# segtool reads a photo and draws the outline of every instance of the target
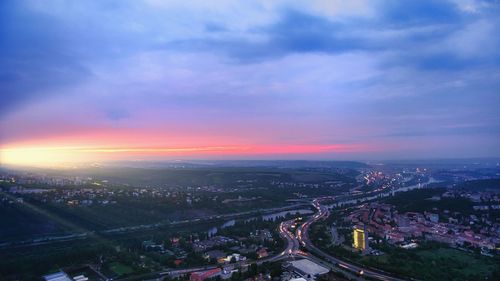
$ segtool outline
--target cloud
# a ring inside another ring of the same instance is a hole
[[[441,139],[473,134],[482,145],[497,138],[500,70],[499,37],[498,2],[450,1],[328,1],[292,2],[286,1],[222,1],[217,3],[176,1],[68,1],[1,1],[0,13],[0,128],[10,132],[9,140],[16,141],[50,135],[72,134],[79,131],[129,129],[136,135],[144,129],[164,132],[162,137],[183,141],[184,137],[175,137],[168,133],[188,136],[194,139],[207,139],[213,136],[264,143],[339,143],[380,141],[394,142],[403,137],[432,144],[433,137]],[[457,137],[456,146],[462,145]]]
[[[170,41],[163,46],[170,50],[217,53],[228,58],[233,62],[242,63],[252,63],[276,59],[293,54],[308,53],[316,53],[333,54],[359,52],[370,52],[376,55],[385,55],[387,61],[382,63],[382,67],[401,66],[420,68],[424,70],[453,69],[463,69],[498,62],[496,48],[499,45],[495,35],[500,26],[493,13],[487,11],[472,15],[463,11],[455,3],[446,1],[413,1],[409,4],[398,1],[378,1],[376,7],[377,15],[370,17],[338,18],[301,11],[291,8],[278,10],[278,16],[273,22],[248,28],[243,35],[231,36],[231,33],[219,37],[205,36]],[[218,23],[217,30],[230,30],[225,26]],[[495,60],[490,60],[493,55]]]
[[[32,13],[21,8],[17,3],[9,1],[2,1],[2,21],[0,25],[0,91],[2,95],[2,101],[0,105],[0,114],[5,114],[13,110],[19,105],[34,100],[39,100],[46,97],[47,93],[58,88],[69,86],[89,78],[91,74],[85,66],[81,64],[78,57],[66,51],[66,42],[64,38],[65,29],[58,21],[43,15]]]
[[[388,1],[379,1],[378,4],[379,16],[385,24],[398,27],[403,27],[415,25],[421,26],[423,25],[446,24],[451,24],[459,22],[462,18],[457,5],[449,1],[435,0],[405,1],[390,0]]]
[[[279,19],[271,25],[257,26],[247,31],[253,36],[230,38],[232,37],[192,39],[174,41],[166,44],[167,48],[198,51],[217,52],[226,55],[237,61],[246,63],[278,58],[295,53],[338,53],[363,49],[371,49],[375,48],[361,38],[350,36],[346,26],[340,22],[334,22],[322,17],[288,9],[281,12]]]

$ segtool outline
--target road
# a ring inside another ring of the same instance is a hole
[[[278,228],[280,235],[286,242],[286,248],[281,252],[276,255],[268,257],[254,261],[249,260],[245,261],[240,261],[232,265],[248,266],[254,263],[259,265],[268,262],[273,262],[288,258],[295,254],[299,251],[300,245],[294,234],[289,231],[290,226],[295,223],[295,220],[289,220],[281,223]],[[212,269],[218,267],[217,265],[212,265],[210,266],[194,267],[190,268],[164,271],[155,273],[159,276],[175,276],[187,274],[197,271],[207,270]],[[126,278],[124,279],[120,279],[120,281],[124,281],[129,280]],[[134,279],[137,279],[137,276],[134,276]],[[151,273],[147,274],[151,276]]]
[[[297,234],[296,236],[302,246],[312,253],[318,256],[322,259],[328,262],[332,263],[345,270],[364,276],[380,280],[389,281],[403,281],[403,279],[392,277],[389,273],[377,270],[377,271],[356,265],[342,260],[338,258],[332,256],[326,253],[315,246],[310,240],[308,235],[308,231],[311,224],[315,222],[328,217],[329,213],[328,208],[320,204],[320,199],[313,200],[313,206],[319,211],[300,226],[297,230]]]
[[[273,256],[254,261],[249,260],[238,262],[239,266],[248,266],[254,263],[259,264],[297,257],[305,258],[331,269],[342,272],[350,277],[361,281],[363,276],[385,281],[404,281],[404,279],[393,277],[389,273],[378,270],[377,271],[344,261],[336,257],[330,255],[317,248],[309,239],[308,231],[311,224],[317,221],[327,218],[329,214],[328,208],[320,203],[323,198],[317,198],[312,201],[312,204],[318,211],[306,221],[298,226],[295,234],[290,230],[297,225],[295,219],[285,221],[280,224],[278,228],[280,235],[286,242],[286,246],[283,251]],[[186,274],[198,271],[211,269],[218,267],[215,265],[210,266],[198,267],[159,272],[155,273],[159,276],[173,276]],[[305,252],[301,250],[302,246],[310,252]]]
[[[285,259],[302,254],[304,258],[308,258],[306,253],[300,251],[300,245],[294,234],[289,230],[294,223],[295,225],[295,219],[281,222],[278,228],[280,235],[286,242],[286,246],[284,250],[276,255],[253,261],[251,260],[244,261],[238,262],[232,265],[248,266],[254,263],[259,265],[268,262],[273,262]],[[160,279],[165,276],[175,276],[187,274],[197,271],[207,270],[212,269],[218,267],[217,265],[210,265],[208,266],[202,266],[180,269],[161,271],[154,273],[149,273],[144,275],[144,277],[155,275],[160,277]],[[136,280],[142,276],[134,276],[134,277],[118,279],[121,281]]]
[[[92,230],[80,233],[74,233],[62,235],[50,236],[43,236],[27,240],[19,241],[13,241],[0,243],[0,249],[6,250],[7,249],[27,247],[79,240],[94,238],[97,236],[121,235],[121,234],[137,232],[157,229],[163,227],[173,227],[186,225],[190,225],[194,223],[209,223],[215,221],[221,221],[259,214],[271,214],[276,212],[291,211],[308,205],[304,203],[296,203],[296,204],[280,207],[248,211],[209,216],[187,220],[167,222],[168,221],[130,226],[126,226],[103,230],[96,231]]]
[[[281,223],[279,227],[280,236],[286,241],[287,246],[284,251],[280,254],[280,256],[287,255],[291,255],[296,254],[300,247],[299,241],[297,240],[295,236],[290,230],[290,229],[294,224],[295,226],[295,219],[287,221]]]

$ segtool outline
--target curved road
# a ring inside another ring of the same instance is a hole
[[[343,269],[360,275],[380,280],[389,281],[403,281],[404,279],[393,277],[387,272],[380,271],[376,271],[359,266],[342,260],[338,258],[332,256],[326,253],[320,249],[313,245],[308,236],[309,226],[313,223],[320,220],[328,217],[329,213],[327,207],[321,205],[319,202],[322,198],[313,200],[313,206],[319,211],[314,215],[307,221],[302,224],[297,230],[297,238],[303,246],[311,252],[317,255],[323,259],[334,264]]]
[[[319,203],[323,198],[317,198],[312,201],[313,206],[319,211],[298,227],[295,234],[290,231],[291,227],[296,224],[296,219],[281,222],[278,228],[280,235],[286,242],[286,247],[283,251],[276,255],[254,261],[242,261],[238,263],[242,266],[249,265],[253,263],[259,264],[276,261],[293,257],[300,257],[308,259],[312,261],[345,273],[355,273],[351,276],[363,276],[385,281],[403,281],[405,280],[393,277],[388,273],[379,270],[375,271],[341,260],[326,253],[313,245],[308,236],[309,226],[315,222],[328,217],[329,213],[328,208]],[[173,276],[191,273],[197,271],[206,270],[218,267],[217,265],[204,266],[159,272],[155,273],[160,276],[164,276],[168,275]],[[301,245],[312,253],[303,252],[299,249]],[[155,274],[150,272],[148,275]],[[316,256],[312,255],[313,252]]]

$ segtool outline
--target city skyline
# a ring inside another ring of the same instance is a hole
[[[86,1],[76,2],[54,1],[1,1],[0,60],[3,66],[0,72],[0,164],[54,164],[58,163],[130,160],[214,159],[319,159],[346,160],[500,157],[500,71],[499,2],[466,0],[402,2],[396,1],[353,1],[255,2],[221,1],[217,3],[149,0],[145,1]]]

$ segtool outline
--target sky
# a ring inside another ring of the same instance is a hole
[[[350,0],[266,1],[224,1],[97,0],[75,1],[53,0],[40,1],[0,1],[0,163],[34,164],[79,161],[193,159],[336,159],[346,160],[490,157],[500,157],[500,2],[467,0],[409,1]]]

